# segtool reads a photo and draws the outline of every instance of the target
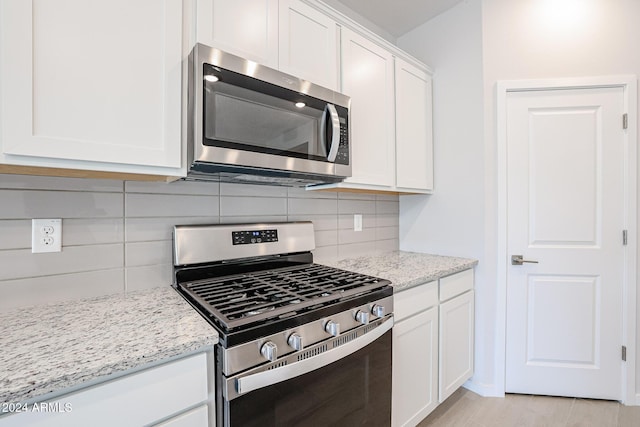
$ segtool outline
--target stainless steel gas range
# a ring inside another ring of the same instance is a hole
[[[176,226],[174,230],[174,256],[175,288],[219,332],[220,340],[215,350],[215,369],[217,426],[389,426],[391,421],[391,329],[393,325],[393,291],[388,281],[313,263],[312,251],[315,247],[313,224],[309,222],[292,223]]]

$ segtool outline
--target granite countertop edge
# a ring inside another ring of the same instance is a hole
[[[205,320],[171,287],[166,286],[140,291],[22,308],[0,313],[0,336],[3,342],[3,351],[0,355],[0,403],[18,403],[43,401],[73,391],[166,362],[212,347],[218,342],[218,335],[214,328]]]

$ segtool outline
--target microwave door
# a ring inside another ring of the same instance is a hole
[[[324,142],[323,130],[325,112],[316,105],[307,105],[297,106],[294,102],[247,89],[229,85],[220,81],[208,86],[205,92],[205,133],[205,145],[326,162],[330,150]],[[334,128],[334,116],[330,110],[328,114],[332,134],[336,135]],[[339,123],[337,135],[339,139]]]

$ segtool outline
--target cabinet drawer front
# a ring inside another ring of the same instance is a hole
[[[53,408],[59,408],[60,412],[25,412],[0,419],[0,427],[17,426],[61,427],[90,426],[136,426],[147,425],[182,411],[187,408],[206,402],[208,397],[207,382],[207,354],[201,353],[190,357],[148,369],[72,393],[47,403]]]
[[[438,281],[433,281],[401,291],[394,295],[394,316],[396,322],[416,314],[438,304]]]
[[[473,289],[474,277],[473,269],[469,269],[440,279],[439,289],[440,301],[445,301],[469,290]]]

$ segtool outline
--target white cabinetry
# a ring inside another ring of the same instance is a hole
[[[436,281],[398,293],[394,297],[394,315],[397,320],[393,329],[393,373],[392,396],[392,427],[415,426],[431,412],[438,404],[437,392],[438,360],[438,285]]]
[[[474,361],[474,307],[473,270],[467,270],[462,272],[440,279],[440,320],[439,324],[440,330],[439,341],[439,401],[442,402],[448,397],[473,375]]]
[[[473,270],[469,269],[431,282],[398,292],[394,294],[394,316],[396,322],[393,329],[392,427],[412,427],[418,424],[441,403],[473,375],[474,310]]]
[[[198,42],[217,48],[267,66],[274,68],[278,68],[278,0],[197,0],[197,34],[196,38]]]
[[[85,388],[48,402],[49,411],[41,412],[23,412],[0,418],[0,427],[27,426],[41,427],[128,426],[139,426],[152,424],[164,419],[163,426],[172,426],[206,427],[213,424],[213,405],[208,405],[208,365],[206,353],[200,353],[189,357],[151,368],[91,387]]]
[[[396,108],[396,187],[403,190],[420,192],[433,190],[433,148],[432,125],[432,77],[424,71],[399,58],[395,58],[395,72],[396,92],[395,96]]]
[[[351,97],[351,116],[350,127],[351,133],[352,177],[344,181],[349,184],[365,184],[389,187],[394,185],[395,164],[394,141],[394,100],[393,57],[390,52],[351,30],[343,28],[341,37],[342,73],[342,92]]]
[[[88,2],[83,0],[51,0],[45,1],[3,0],[0,5],[0,164],[178,176],[183,174],[181,160],[182,68],[186,50],[183,45],[185,17],[182,10],[188,0],[110,0]]]
[[[298,0],[280,0],[279,43],[279,70],[333,90],[338,90],[338,59],[339,55],[338,36],[338,30],[336,22],[328,16]]]

